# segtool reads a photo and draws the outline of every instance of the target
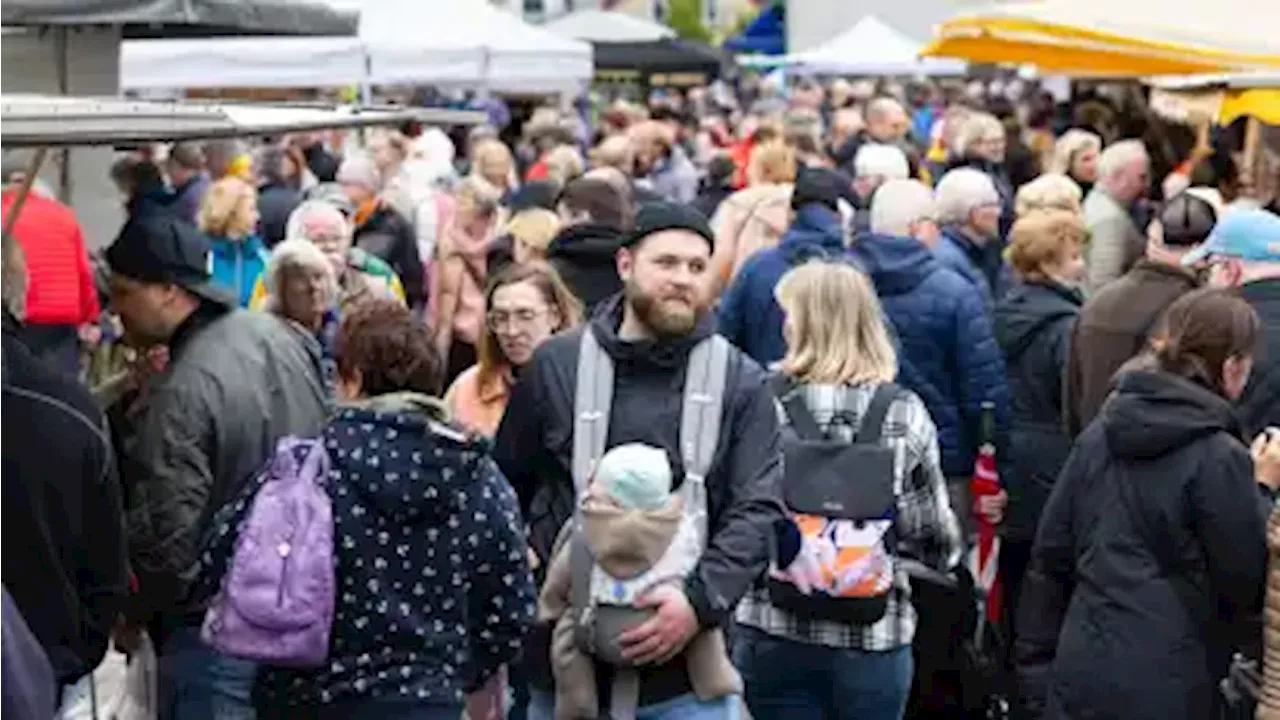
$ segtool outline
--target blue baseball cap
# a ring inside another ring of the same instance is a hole
[[[1183,258],[1182,264],[1188,266],[1196,264],[1211,256],[1227,256],[1247,261],[1280,262],[1280,216],[1264,210],[1251,208],[1235,208],[1227,211],[1219,220],[1203,244]]]

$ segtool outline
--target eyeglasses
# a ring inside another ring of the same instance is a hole
[[[486,314],[486,323],[489,329],[496,332],[511,324],[520,327],[526,327],[537,321],[546,315],[546,311],[529,308],[522,308],[511,312],[501,311],[492,311]]]

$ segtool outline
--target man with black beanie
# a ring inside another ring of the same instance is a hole
[[[685,205],[659,203],[642,206],[616,254],[616,268],[624,290],[603,303],[586,327],[553,337],[540,346],[515,385],[492,454],[520,498],[522,512],[530,524],[531,547],[546,566],[555,538],[576,507],[574,448],[578,423],[578,369],[591,339],[612,365],[613,381],[603,450],[627,443],[644,443],[683,460],[687,429],[682,431],[685,387],[691,354],[706,342],[724,352],[724,391],[714,459],[702,478],[706,500],[706,547],[682,584],[665,585],[637,601],[655,614],[618,637],[625,656],[636,665],[638,716],[661,720],[683,720],[691,717],[727,720],[740,714],[738,697],[699,698],[692,691],[684,648],[699,630],[725,626],[732,608],[767,567],[772,524],[783,516],[779,498],[781,463],[776,409],[762,368],[715,335],[709,270],[713,238],[705,217]],[[554,718],[552,680],[548,675],[550,627],[540,626],[525,647],[533,690],[528,717],[540,720]],[[609,691],[616,668],[597,662],[596,673]],[[604,707],[614,709],[617,697],[605,691]],[[677,489],[692,481],[685,472],[679,472]]]
[[[776,247],[762,250],[749,257],[722,296],[719,311],[720,333],[758,362],[766,366],[781,359],[785,355],[786,347],[782,332],[784,317],[774,297],[774,289],[783,276],[793,267],[811,258],[837,259],[844,255],[845,244],[838,204],[840,189],[832,175],[803,168],[797,175],[791,202],[793,222]]]

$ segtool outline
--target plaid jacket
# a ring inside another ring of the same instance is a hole
[[[935,569],[946,570],[958,564],[963,547],[960,529],[950,503],[941,467],[936,428],[922,401],[906,389],[890,407],[881,438],[895,453],[894,491],[899,505],[896,519],[897,555],[907,555]],[[914,636],[917,616],[910,600],[910,586],[905,570],[897,568],[885,615],[873,625],[851,625],[801,617],[771,605],[763,586],[754,587],[742,601],[736,612],[736,621],[773,635],[804,643],[868,651],[887,651],[911,644]],[[855,386],[805,385],[798,389],[821,428],[828,430],[836,413],[850,413],[859,423],[874,393],[875,384]],[[853,429],[841,422],[835,426],[836,435],[851,442]],[[778,404],[782,424],[788,421]]]

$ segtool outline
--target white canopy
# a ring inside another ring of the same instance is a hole
[[[591,46],[532,26],[482,0],[454,0],[449,12],[441,13],[436,3],[395,0],[362,0],[358,38],[221,38],[190,40],[140,40],[121,43],[121,85],[123,89],[237,87],[331,87],[364,84],[422,83],[467,85],[509,90],[560,91],[572,89],[590,78],[593,71]]]
[[[850,28],[825,43],[806,51],[787,55],[775,62],[779,65],[790,66],[816,73],[856,75],[963,75],[967,66],[962,62],[947,59],[919,58],[923,45],[900,33],[870,14],[863,18]]]
[[[597,43],[650,42],[676,37],[677,33],[667,26],[622,12],[587,9],[570,13],[552,21],[545,23],[542,27],[561,36]]]

